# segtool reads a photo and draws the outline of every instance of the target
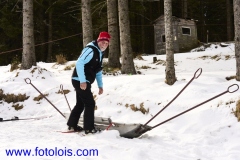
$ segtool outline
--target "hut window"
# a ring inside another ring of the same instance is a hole
[[[162,35],[162,42],[165,42],[165,35]]]
[[[185,35],[191,35],[191,29],[187,27],[182,27],[182,34]]]

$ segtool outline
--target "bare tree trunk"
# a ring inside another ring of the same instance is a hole
[[[164,13],[165,29],[166,47],[166,68],[165,70],[166,78],[165,82],[169,85],[173,85],[175,83],[176,79],[175,74],[174,61],[174,57],[173,40],[173,34],[172,17],[172,0],[165,0],[164,3]]]
[[[187,18],[188,17],[187,4],[187,0],[182,0],[182,18]]]
[[[121,72],[124,74],[136,74],[136,71],[134,65],[132,51],[130,33],[130,24],[129,15],[128,10],[129,12],[128,5],[128,0],[120,0],[118,1],[119,19],[120,37],[121,50],[122,60],[122,65]]]
[[[117,6],[117,0],[107,0],[108,24],[108,31],[111,36],[111,41],[109,45],[108,65],[109,67],[114,68],[120,68],[121,66],[119,58],[120,58],[120,52],[119,35],[118,19]]]
[[[232,41],[233,39],[233,28],[232,26],[233,20],[232,16],[233,12],[233,7],[231,1],[233,0],[226,0],[227,17],[227,39],[228,41]]]
[[[83,34],[83,46],[85,46],[90,42],[93,40],[92,22],[91,11],[91,0],[82,0],[82,4],[81,8],[82,12],[82,26],[83,32],[82,30]]]
[[[235,49],[236,65],[236,80],[239,81],[240,81],[240,0],[234,0],[234,18],[235,34]]]
[[[47,58],[47,62],[51,62],[53,61],[52,52],[52,44],[53,46],[52,42],[53,38],[52,39],[53,30],[52,17],[52,13],[53,13],[52,9],[50,9],[48,15],[48,42],[51,42],[49,43],[48,44],[48,51]],[[49,0],[49,6],[53,5],[52,4],[52,0]]]
[[[34,33],[33,14],[33,1],[31,0],[23,0],[23,47],[22,60],[21,69],[29,69],[33,66],[36,66],[35,47],[34,37]]]

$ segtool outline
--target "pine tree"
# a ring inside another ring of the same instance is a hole
[[[82,26],[83,32],[82,30],[83,36],[83,46],[87,45],[87,44],[93,40],[93,34],[92,25],[91,8],[91,0],[84,0],[80,1],[82,2],[81,6],[82,14]]]
[[[107,4],[108,18],[108,31],[111,36],[111,38],[109,46],[108,64],[109,67],[114,68],[120,68],[121,65],[119,60],[120,56],[119,36],[118,18],[117,7],[117,0],[107,0]]]
[[[130,24],[128,4],[128,0],[120,0],[118,1],[119,19],[120,37],[121,49],[122,61],[122,65],[121,72],[124,74],[136,74],[136,71],[134,66],[132,50],[131,44],[130,31]]]
[[[22,60],[21,69],[30,69],[33,65],[36,66],[35,49],[34,37],[34,33],[33,14],[33,1],[31,0],[23,0],[23,47]]]
[[[235,50],[236,66],[236,80],[239,81],[240,81],[240,0],[234,0],[234,18],[235,34]]]
[[[174,61],[174,57],[173,40],[173,35],[172,18],[172,0],[165,0],[164,3],[164,16],[165,26],[166,44],[166,67],[165,71],[166,77],[166,81],[165,81],[168,85],[172,85],[175,83],[176,79],[175,74]]]

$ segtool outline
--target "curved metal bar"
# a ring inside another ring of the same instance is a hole
[[[200,76],[202,72],[202,68],[199,68],[195,73],[194,76],[196,80],[199,76]],[[196,75],[198,71],[200,71],[199,75],[196,76]]]
[[[31,80],[28,78],[23,79],[24,79],[27,84],[31,84]],[[27,81],[27,80],[29,80]],[[29,82],[28,81],[29,81]]]
[[[60,88],[63,92],[63,86],[64,85],[60,84]]]
[[[239,89],[239,85],[238,84],[234,84],[230,86],[229,86],[227,91],[230,93],[234,93],[235,92]],[[238,88],[232,91],[230,91],[230,88],[234,86],[238,86],[236,87]]]

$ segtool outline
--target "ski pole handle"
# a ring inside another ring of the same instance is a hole
[[[238,84],[234,84],[230,86],[229,86],[227,90],[229,93],[233,93],[237,91],[239,89],[239,85]],[[234,90],[230,91],[230,88],[234,86],[236,86],[238,87]]]

